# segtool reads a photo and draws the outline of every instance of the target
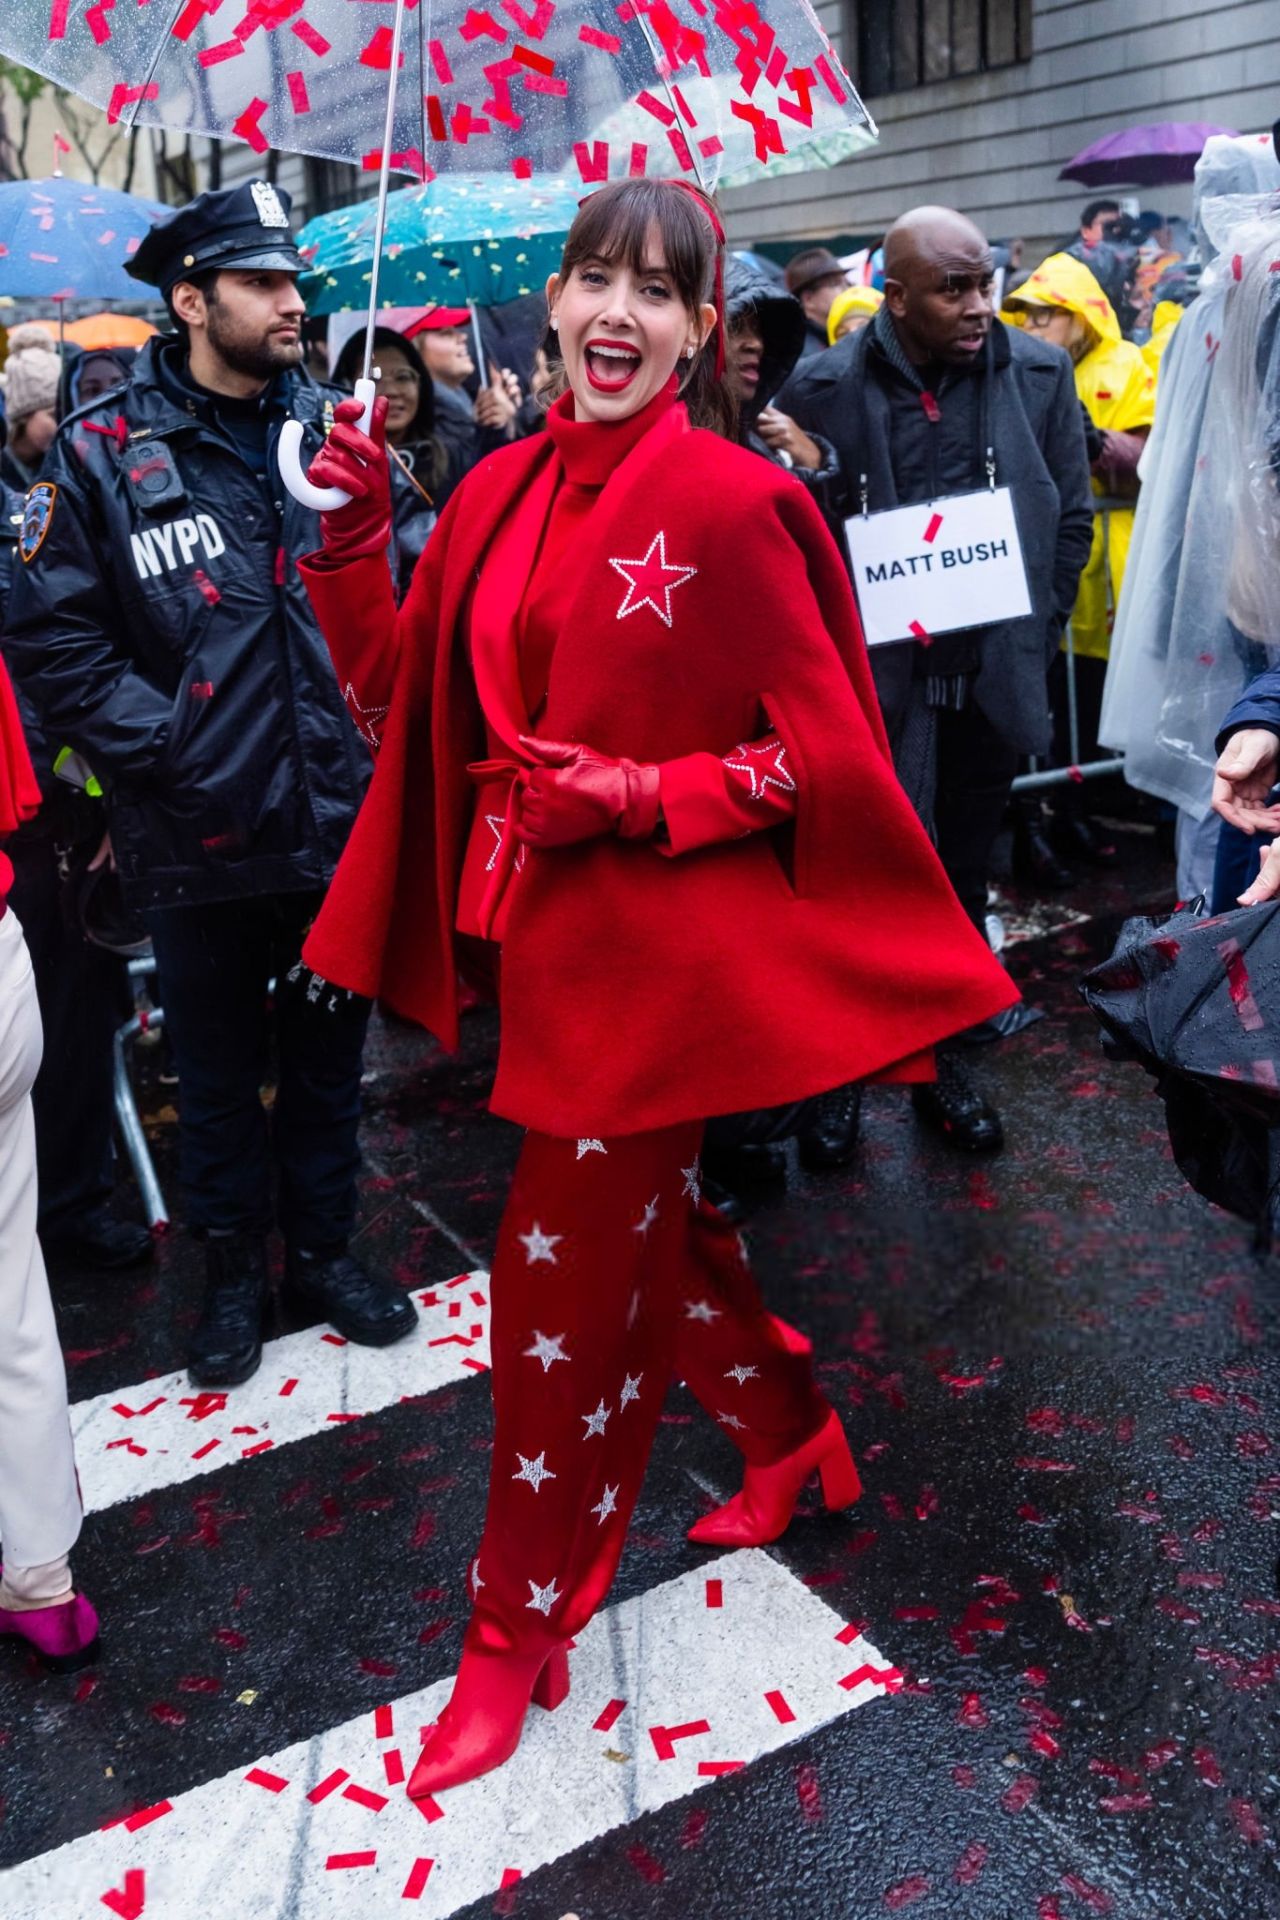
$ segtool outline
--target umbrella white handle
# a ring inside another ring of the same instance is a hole
[[[347,504],[352,497],[341,487],[320,487],[313,484],[302,470],[301,453],[304,428],[301,422],[291,418],[282,427],[278,447],[278,465],[284,484],[297,501],[317,512],[335,512]],[[355,424],[367,435],[371,424],[376,388],[373,379],[361,378],[355,382],[354,395],[362,404],[363,411]]]

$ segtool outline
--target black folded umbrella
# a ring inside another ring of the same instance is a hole
[[[1163,921],[1134,918],[1125,923],[1111,957],[1086,975],[1079,990],[1104,1029],[1106,1050],[1115,1058],[1137,1060],[1152,1074],[1165,1107],[1173,1155],[1188,1182],[1209,1200],[1254,1223],[1268,1245],[1280,1208],[1280,904],[1271,902],[1210,917],[1186,909]]]

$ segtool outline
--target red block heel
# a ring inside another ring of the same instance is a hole
[[[516,1750],[531,1701],[550,1712],[561,1705],[570,1691],[567,1651],[562,1643],[547,1650],[544,1644],[531,1651],[488,1652],[466,1644],[451,1699],[424,1744],[406,1790],[410,1799],[422,1799],[490,1772],[505,1762]]]
[[[568,1696],[570,1683],[568,1656],[562,1643],[551,1650],[535,1682],[531,1697],[534,1704],[547,1711],[555,1711]]]
[[[764,1545],[780,1537],[791,1520],[800,1492],[815,1471],[820,1475],[825,1506],[833,1512],[850,1506],[861,1496],[861,1482],[840,1419],[833,1408],[819,1431],[804,1445],[771,1466],[746,1466],[743,1488],[727,1504],[693,1525],[687,1536],[695,1543],[731,1547]]]

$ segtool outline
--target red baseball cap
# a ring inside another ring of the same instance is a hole
[[[404,329],[404,337],[411,339],[426,331],[464,328],[471,322],[471,309],[464,307],[436,307],[418,317]]]

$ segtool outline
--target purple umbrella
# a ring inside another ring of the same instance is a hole
[[[1118,130],[1090,144],[1063,167],[1058,177],[1092,187],[1127,185],[1154,187],[1193,181],[1196,164],[1209,137],[1221,134],[1234,137],[1233,130],[1209,123],[1169,122]]]

